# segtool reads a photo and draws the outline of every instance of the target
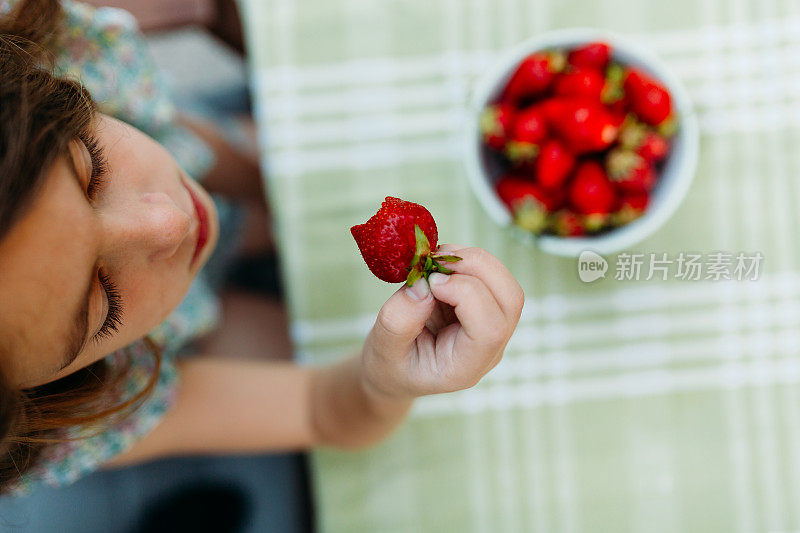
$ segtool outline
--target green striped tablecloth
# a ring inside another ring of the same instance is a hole
[[[347,228],[372,214],[386,194],[424,203],[436,217],[444,241],[482,246],[501,258],[520,280],[528,296],[523,317],[502,363],[473,391],[422,399],[403,428],[380,447],[364,453],[314,452],[313,473],[320,527],[325,532],[394,531],[560,532],[787,531],[800,529],[800,257],[797,207],[800,189],[800,1],[776,0],[242,0],[253,70],[253,85],[298,354],[302,361],[323,363],[357,351],[382,302],[397,288],[375,280],[363,264]],[[702,136],[698,175],[681,209],[661,230],[629,252],[660,253],[762,252],[764,259],[759,281],[614,280],[615,256],[606,279],[585,285],[576,276],[576,263],[521,246],[485,216],[466,184],[461,151],[466,98],[475,79],[503,50],[540,31],[571,26],[600,27],[636,39],[656,52],[686,85],[699,114]]]

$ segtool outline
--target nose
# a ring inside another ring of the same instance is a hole
[[[178,205],[169,194],[161,192],[151,192],[142,194],[123,208],[123,212],[114,213],[104,218],[107,226],[105,234],[109,239],[109,244],[117,249],[144,255],[151,261],[167,259],[175,254],[192,229],[193,217]]]

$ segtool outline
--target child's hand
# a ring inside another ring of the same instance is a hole
[[[412,287],[404,286],[388,299],[381,309],[376,322],[366,340],[363,353],[363,376],[366,387],[392,397],[406,398],[465,389],[473,386],[500,361],[505,347],[519,320],[524,300],[523,291],[506,267],[496,258],[482,249],[443,245],[436,252],[460,256],[464,260],[446,265],[455,272],[451,276],[435,273],[430,276],[430,288],[423,278]]]

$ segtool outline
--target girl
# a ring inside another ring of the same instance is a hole
[[[450,276],[438,274],[397,291],[383,304],[359,354],[327,368],[309,368],[262,359],[271,346],[283,346],[284,329],[267,323],[257,325],[271,333],[246,359],[225,358],[223,353],[205,353],[196,341],[219,321],[205,270],[230,217],[185,168],[196,161],[176,162],[189,138],[180,141],[173,111],[156,81],[141,80],[149,71],[131,19],[115,10],[94,10],[69,1],[37,0],[0,4],[0,126],[0,448],[0,490],[22,490],[39,480],[60,485],[101,467],[123,465],[174,454],[293,450],[325,445],[356,448],[380,441],[404,419],[415,397],[469,388],[498,363],[521,314],[523,295],[518,283],[498,260],[483,250],[445,244],[441,249],[463,257]],[[62,64],[82,25],[102,22],[94,37],[97,48],[72,55],[73,66]],[[82,78],[101,80],[93,94],[79,83],[59,75],[83,64]],[[104,47],[118,46],[118,70],[103,78]],[[166,141],[169,149],[127,122],[138,122]],[[55,53],[56,65],[47,65],[44,45]],[[123,74],[136,74],[125,83],[113,84]],[[190,350],[192,357],[175,357]]]

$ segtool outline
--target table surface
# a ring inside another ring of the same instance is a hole
[[[800,529],[800,253],[796,205],[800,197],[800,29],[800,3],[793,0],[673,0],[669,1],[577,0],[242,0],[269,193],[274,210],[298,358],[320,364],[357,351],[382,302],[396,289],[371,277],[347,229],[371,215],[387,194],[426,204],[447,241],[484,247],[506,263],[524,287],[527,296],[524,314],[502,362],[475,390],[421,399],[401,430],[378,448],[357,454],[322,450],[313,453],[313,474],[321,531],[478,531],[482,532],[639,531],[783,531]],[[701,122],[701,154],[696,179],[680,209],[663,228],[628,252],[679,254],[683,252],[760,252],[765,258],[757,281],[615,280],[616,255],[607,278],[588,285],[577,279],[575,260],[552,257],[520,244],[488,219],[467,186],[462,154],[466,101],[476,78],[508,48],[544,30],[576,26],[604,28],[636,40],[656,53],[686,85]]]

